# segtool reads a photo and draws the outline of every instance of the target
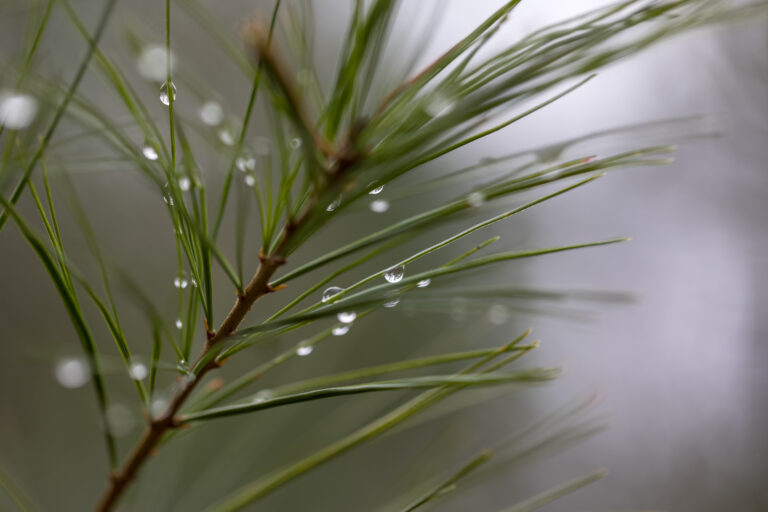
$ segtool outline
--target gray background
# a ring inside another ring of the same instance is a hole
[[[262,501],[254,510],[368,510],[393,491],[454,464],[510,429],[591,392],[599,394],[610,428],[574,448],[536,463],[525,471],[510,471],[440,504],[439,510],[492,510],[596,467],[609,467],[610,477],[546,510],[760,511],[768,509],[768,472],[765,319],[768,202],[768,48],[765,18],[747,25],[701,31],[672,40],[606,70],[581,91],[423,173],[437,172],[476,160],[616,126],[678,116],[709,114],[693,131],[718,131],[721,135],[682,143],[674,166],[621,171],[499,227],[505,248],[542,246],[628,235],[632,243],[512,265],[470,279],[510,282],[553,289],[602,289],[632,292],[634,303],[591,307],[590,321],[568,321],[548,315],[518,315],[507,328],[515,333],[529,326],[543,343],[534,359],[541,364],[564,364],[567,373],[554,384],[494,400],[472,414],[455,418],[446,427],[429,425],[348,454]],[[0,344],[0,461],[45,510],[85,510],[103,484],[104,462],[89,387],[74,391],[58,389],[50,371],[56,357],[77,351],[76,339],[42,269],[13,228],[0,233]],[[315,404],[246,421],[226,420],[182,439],[154,461],[123,510],[197,510],[225,492],[338,437],[396,400],[391,397],[333,403],[333,412]],[[138,176],[122,172],[86,173],[76,179],[108,255],[140,276],[172,318],[173,250],[160,199]],[[396,359],[410,353],[430,353],[415,342],[429,336],[449,347],[497,343],[510,333],[475,319],[457,321],[434,313],[409,317],[400,309],[361,324],[332,347],[291,365],[265,382],[264,387],[302,375]],[[249,84],[181,12],[174,23],[174,45],[182,67],[219,95],[230,109],[242,108]],[[425,63],[474,26],[502,1],[444,1],[441,22],[436,28],[419,2],[406,1],[398,25],[403,40],[430,29],[435,39],[422,58]],[[160,1],[123,2],[105,40],[105,48],[128,68],[131,62],[120,31],[131,22],[160,39],[163,19]],[[601,3],[593,1],[526,1],[497,40],[497,48],[526,30]],[[83,47],[59,11],[44,42],[43,71],[69,77]],[[330,77],[346,2],[317,2],[320,73]],[[360,210],[349,214],[347,229],[331,226],[311,251],[329,248],[417,206],[395,203],[384,220]],[[0,54],[3,64],[13,59],[22,24],[7,12],[0,31]],[[229,29],[261,3],[209,3]],[[616,138],[573,149],[574,157],[637,145],[634,139]],[[82,87],[106,108],[114,108],[114,100],[92,73]],[[65,226],[75,258],[87,254],[74,226]],[[84,19],[95,20],[98,1],[75,3]],[[116,397],[132,398],[124,378],[111,379]],[[214,181],[224,158],[209,154],[206,161]],[[240,363],[245,368],[271,352],[267,349]],[[180,108],[194,109],[193,103],[180,88]],[[224,311],[230,291],[222,285],[218,306]],[[140,322],[139,314],[128,306],[125,323]],[[141,94],[155,94],[133,74]],[[414,466],[410,457],[426,456],[424,466]],[[106,333],[100,332],[105,352],[111,350]],[[87,154],[86,142],[71,151]],[[658,139],[683,133],[661,132]]]

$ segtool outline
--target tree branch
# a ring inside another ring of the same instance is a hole
[[[111,474],[108,486],[95,508],[95,512],[110,512],[127,487],[167,433],[179,427],[176,415],[200,382],[208,372],[221,366],[221,362],[212,357],[195,375],[179,377],[173,397],[163,414],[150,420],[146,430],[122,467]],[[291,244],[311,217],[322,190],[318,190],[298,218],[288,218],[281,232],[279,242],[270,254],[259,253],[260,264],[252,279],[215,332],[208,332],[205,345],[192,367],[196,367],[216,345],[233,334],[257,300],[263,296],[276,290],[269,283],[276,271],[286,263],[286,254],[290,252]],[[264,68],[275,80],[291,105],[298,124],[306,131],[310,141],[320,153],[327,156],[329,162],[336,162],[331,180],[335,182],[351,167],[357,162],[361,155],[351,148],[348,139],[337,151],[318,133],[302,105],[301,100],[294,93],[294,88],[268,43],[262,38],[259,29],[251,25],[246,42],[253,46],[254,51],[264,63]],[[322,188],[329,183],[317,185]],[[354,138],[354,130],[349,137]]]
[[[199,383],[209,371],[219,367],[221,364],[212,359],[192,378],[185,376],[177,379],[177,389],[173,398],[164,412],[160,417],[151,420],[142,437],[122,467],[110,475],[109,485],[94,510],[100,512],[109,512],[167,432],[177,427],[175,416]],[[204,348],[196,360],[201,361],[215,345],[235,332],[237,328],[253,305],[259,298],[273,290],[269,285],[269,281],[278,268],[286,262],[281,253],[295,231],[288,228],[293,225],[289,222],[284,229],[280,243],[272,255],[266,256],[261,255],[259,267],[242,295],[238,296],[234,305],[215,333],[209,337]],[[306,218],[306,214],[301,217]]]

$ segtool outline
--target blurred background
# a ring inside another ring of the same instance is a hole
[[[531,359],[542,365],[562,364],[567,372],[553,384],[504,394],[480,390],[488,399],[437,422],[424,422],[360,448],[293,482],[253,506],[252,510],[374,510],[395,492],[470,457],[477,450],[551,412],[596,393],[600,418],[609,428],[571,448],[475,482],[438,505],[437,510],[494,510],[599,466],[610,469],[609,477],[544,510],[768,511],[768,391],[765,307],[768,281],[768,27],[763,19],[686,34],[602,71],[590,84],[521,122],[421,171],[424,178],[478,161],[626,125],[695,116],[697,120],[585,141],[566,149],[564,156],[578,157],[667,141],[680,145],[676,163],[667,167],[623,170],[497,226],[484,238],[467,242],[466,249],[496,233],[503,248],[531,248],[631,235],[631,243],[512,263],[462,280],[474,284],[502,282],[550,290],[604,290],[631,293],[631,303],[532,304],[529,311],[511,312],[504,322],[489,322],[483,314],[459,315],[397,308],[372,316],[306,358],[296,358],[259,384],[263,389],[303,377],[442,351],[497,345],[530,327],[543,344]],[[105,458],[90,387],[67,389],[56,383],[55,362],[78,353],[78,341],[41,265],[12,226],[0,232],[0,463],[43,510],[86,510],[105,482]],[[164,448],[144,472],[120,510],[197,511],[224,494],[353,430],[404,397],[386,394],[304,405],[206,424]],[[175,317],[174,244],[163,203],[141,176],[118,164],[105,168],[85,162],[92,143],[85,137],[60,150],[108,258],[146,287],[172,323]],[[181,7],[174,7],[173,42],[177,69],[194,83],[178,84],[181,116],[195,117],[199,99],[189,89],[203,90],[236,116],[248,99],[249,81]],[[423,65],[436,57],[504,2],[493,0],[403,1],[389,58],[396,63],[414,51]],[[121,1],[101,45],[148,99],[157,91],[139,75],[130,43],[138,33],[146,45],[163,43],[164,6],[155,0]],[[386,188],[393,205],[384,215],[353,207],[328,226],[297,263],[424,207],[398,195],[406,183]],[[603,4],[596,0],[524,1],[491,46],[497,49],[538,27]],[[59,8],[42,43],[40,73],[68,80],[85,47]],[[313,3],[317,17],[315,53],[322,82],[331,81],[350,3],[326,0]],[[106,331],[97,331],[106,359],[113,358],[115,371],[108,381],[114,400],[123,404],[121,454],[140,433],[143,417]],[[24,29],[25,1],[0,0],[0,67],[17,63]],[[269,13],[270,1],[203,2],[235,40],[239,24],[254,12]],[[125,293],[118,291],[124,322],[145,357],[150,349],[144,318]],[[79,89],[117,118],[126,118],[100,77],[91,71]],[[246,353],[224,375],[230,378],[301,340],[301,335]],[[200,155],[207,179],[220,184],[229,154],[223,148]],[[88,253],[74,221],[62,226],[73,258],[88,270]],[[72,5],[92,28],[102,2],[79,0]],[[226,311],[232,292],[220,278],[217,317]],[[423,246],[418,243],[371,264],[372,271]],[[467,219],[429,234],[429,242],[439,241]],[[228,216],[223,239],[231,244],[234,219]],[[488,204],[481,213],[488,216],[510,204]],[[268,135],[257,114],[252,136]],[[13,76],[2,71],[0,87],[10,86]],[[21,205],[30,220],[34,212],[28,199]],[[0,495],[0,510],[11,506]],[[297,284],[314,284],[316,275]]]

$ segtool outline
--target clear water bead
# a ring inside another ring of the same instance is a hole
[[[401,299],[397,298],[390,301],[384,303],[383,306],[386,308],[393,308],[397,306],[400,302],[400,300]]]
[[[163,83],[160,89],[160,100],[164,105],[169,106],[171,102],[175,102],[177,97],[177,90],[175,84],[171,81],[167,81]]]
[[[418,281],[416,286],[419,288],[424,288],[430,285],[431,283],[431,279],[428,278],[423,280]]]
[[[232,146],[235,144],[235,140],[233,132],[230,127],[223,127],[218,131],[218,135],[219,139],[224,145],[228,146]]]
[[[218,126],[223,121],[224,113],[222,106],[216,101],[208,100],[199,108],[198,115],[203,123],[209,126]]]
[[[387,200],[381,199],[376,199],[370,203],[370,208],[373,212],[378,213],[382,213],[386,212],[389,208],[390,204]]]
[[[296,354],[299,356],[307,356],[311,354],[315,348],[311,345],[300,345],[296,350]]]
[[[253,398],[253,403],[261,403],[266,401],[272,398],[273,396],[273,392],[269,390],[262,390],[255,394]]]
[[[145,379],[148,375],[148,370],[146,366],[142,363],[134,362],[129,367],[129,374],[132,379],[137,380],[141,380]]]
[[[338,197],[326,207],[326,211],[331,212],[335,211],[340,205],[341,203],[341,197]]]
[[[350,324],[346,324],[344,325],[337,326],[332,329],[332,334],[335,336],[342,336],[348,333],[350,329]]]
[[[256,179],[254,175],[252,174],[247,174],[244,179],[245,184],[250,187],[253,187],[256,183]]]
[[[403,265],[398,265],[400,266],[393,267],[389,269],[384,273],[384,277],[388,282],[392,283],[396,283],[402,280],[404,276],[404,269],[405,269]]]
[[[78,388],[84,385],[90,380],[91,374],[88,365],[84,360],[77,358],[66,358],[59,361],[56,365],[54,371],[56,379],[61,386],[70,389]]]
[[[251,154],[247,152],[243,152],[236,160],[235,164],[238,169],[242,172],[246,172],[255,170],[256,163],[255,159]]]
[[[384,189],[384,185],[379,185],[372,189],[367,193],[370,195],[376,195],[380,194],[383,190]],[[373,182],[371,185],[374,184]]]
[[[183,176],[179,178],[178,183],[180,189],[185,192],[190,190],[191,186],[191,181],[189,177]]]
[[[168,51],[164,46],[156,45],[152,45],[144,48],[139,57],[137,63],[137,68],[141,76],[145,79],[154,82],[161,82],[167,79],[168,65]],[[172,52],[170,55],[170,66],[172,72],[175,67],[175,58]]]
[[[172,206],[174,205],[174,201],[172,196],[171,194],[170,187],[168,183],[166,183],[163,187],[162,197],[164,202],[169,205]]]
[[[341,322],[345,324],[350,324],[354,322],[357,316],[356,312],[351,311],[353,312],[339,312],[337,315],[337,319]]]
[[[38,108],[37,100],[31,96],[16,91],[8,90],[0,90],[0,125],[11,130],[17,130],[25,128],[31,124],[37,114]]]
[[[290,147],[295,150],[300,148],[302,145],[302,139],[298,137],[296,137],[291,139],[290,143]]]
[[[482,192],[476,191],[470,193],[467,197],[467,202],[470,206],[474,207],[478,207],[482,206],[485,202],[485,196]]]
[[[188,285],[188,281],[185,277],[181,276],[177,276],[174,280],[174,287],[178,289],[185,289]]]
[[[175,322],[175,327],[180,330],[182,329],[183,325],[183,323],[181,319],[179,318],[177,318]]]
[[[326,303],[328,302],[337,295],[345,291],[343,288],[333,286],[326,289],[322,294],[322,303]]]
[[[145,141],[141,149],[142,154],[147,160],[154,161],[158,160],[158,154],[154,147],[150,143]]]

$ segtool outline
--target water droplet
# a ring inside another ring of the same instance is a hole
[[[191,181],[189,177],[183,176],[179,178],[178,182],[179,188],[183,191],[189,191],[191,187]]]
[[[140,75],[147,80],[155,82],[162,82],[167,78],[168,52],[164,46],[156,45],[153,45],[144,47],[137,61],[137,68]],[[171,51],[170,58],[170,62],[171,72],[175,67],[175,57]]]
[[[262,390],[260,391],[254,395],[253,399],[253,403],[261,403],[272,398],[274,393],[270,390]]]
[[[353,312],[339,312],[337,315],[337,319],[341,322],[345,324],[349,324],[353,323],[357,316],[356,312],[352,311]]]
[[[137,380],[141,380],[145,379],[148,375],[148,370],[146,366],[142,363],[134,362],[129,367],[129,374],[132,379]]]
[[[420,288],[424,288],[430,285],[431,283],[431,279],[427,278],[428,279],[424,279],[417,282],[417,287]]]
[[[204,103],[200,108],[198,112],[200,118],[203,123],[209,126],[218,126],[223,121],[224,113],[222,106],[217,101],[209,100]]]
[[[313,352],[314,348],[312,345],[300,345],[296,350],[296,354],[299,356],[307,356],[309,355]]]
[[[504,305],[500,304],[494,304],[489,308],[487,316],[490,322],[495,325],[501,325],[507,322],[509,317],[509,313],[507,309]]]
[[[475,191],[468,194],[467,199],[467,203],[472,207],[478,207],[482,206],[485,202],[485,195],[481,192]]]
[[[256,184],[256,179],[254,175],[252,174],[247,174],[244,179],[245,183],[247,186],[252,187]]]
[[[178,289],[185,289],[188,285],[188,281],[183,275],[175,277],[173,282],[175,287]]]
[[[335,211],[340,205],[341,203],[341,196],[338,197],[338,198],[333,201],[326,207],[326,211],[331,212]]]
[[[386,308],[393,308],[397,306],[400,302],[400,300],[401,299],[397,298],[390,301],[384,303],[383,306]]]
[[[255,170],[256,162],[254,157],[248,152],[244,151],[236,160],[235,164],[238,169],[243,172],[246,172]]]
[[[393,267],[389,269],[384,273],[384,277],[388,282],[392,283],[396,283],[402,280],[404,275],[404,265],[398,265],[400,266]]]
[[[177,318],[175,322],[175,327],[180,330],[182,329],[183,325],[183,323],[181,319],[179,318]]]
[[[147,141],[145,141],[141,149],[142,155],[147,159],[151,161],[156,161],[158,158],[158,154],[154,147]]]
[[[387,200],[381,199],[376,199],[370,203],[370,208],[373,212],[377,213],[381,213],[386,212],[389,208],[390,204]]]
[[[174,202],[173,198],[171,194],[170,187],[168,183],[166,183],[163,187],[163,194],[162,192],[163,201],[167,204],[173,207],[174,203]]]
[[[11,130],[17,130],[25,128],[31,124],[37,114],[38,108],[37,100],[31,96],[16,91],[8,90],[0,90],[0,125]]]
[[[322,294],[322,303],[326,303],[328,302],[337,295],[345,291],[343,288],[333,286],[326,289]]]
[[[368,194],[372,195],[376,195],[380,194],[383,190],[384,189],[384,185],[380,185],[370,190],[369,190]],[[375,181],[368,185],[370,186],[375,185]]]
[[[177,90],[175,84],[171,81],[167,81],[163,83],[160,89],[160,100],[164,105],[169,106],[171,102],[175,102],[177,98]]]
[[[218,136],[220,140],[224,145],[229,146],[233,146],[235,143],[235,137],[233,132],[231,128],[227,126],[221,128],[218,132]]]
[[[346,325],[341,325],[337,326],[332,329],[332,334],[335,336],[342,336],[348,333],[350,329],[351,326],[348,324],[344,324]]]
[[[152,400],[150,404],[149,411],[151,416],[156,418],[162,415],[167,407],[169,402],[164,398],[159,397]]]
[[[193,287],[197,287],[198,285],[197,281],[193,278],[190,279],[190,283]]]
[[[84,360],[77,358],[66,358],[61,360],[56,364],[54,372],[56,379],[60,385],[66,388],[73,389],[83,386],[90,380],[91,374],[88,364]]]
[[[131,433],[136,424],[136,420],[132,410],[126,405],[116,403],[109,406],[106,412],[107,423],[109,424],[111,433],[117,437],[123,437]]]
[[[291,148],[295,150],[300,148],[302,144],[302,139],[298,137],[294,137],[290,142],[290,144]]]

